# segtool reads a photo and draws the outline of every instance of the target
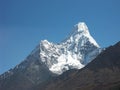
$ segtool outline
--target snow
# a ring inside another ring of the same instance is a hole
[[[85,66],[83,65],[76,59],[72,58],[70,54],[68,54],[67,58],[66,55],[62,54],[58,59],[58,63],[53,65],[49,70],[57,74],[58,74],[58,75],[63,73],[63,70],[65,70],[65,71],[70,69],[69,67],[72,66],[71,69],[74,68],[73,67],[77,69],[83,68]]]
[[[50,47],[50,43],[46,40],[42,40],[44,41],[40,41],[42,42],[44,47],[47,49],[51,48]]]
[[[92,42],[95,46],[100,47],[90,34],[85,36],[88,37],[90,42]]]
[[[76,28],[78,32],[82,32],[83,31],[87,33],[88,32],[88,28],[84,22],[80,22],[74,26],[76,27]]]
[[[81,23],[76,24],[74,29],[72,33],[69,37],[59,44],[55,44],[51,43],[46,40],[41,41],[40,48],[40,60],[48,67],[50,71],[54,73],[59,75],[66,71],[70,69],[75,69],[73,68],[79,69],[83,68],[86,65],[92,60],[100,53],[99,50],[100,47],[99,46],[90,34],[87,26],[84,22],[79,22]]]

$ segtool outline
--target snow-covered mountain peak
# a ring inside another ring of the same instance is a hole
[[[90,34],[87,26],[84,22],[79,22],[81,23],[76,24],[74,29],[70,36],[65,40],[62,42],[58,44],[55,44],[50,42],[46,40],[41,41],[40,46],[40,60],[48,67],[50,71],[56,74],[58,74],[58,75],[63,73],[63,72],[74,68],[79,69],[83,67],[92,60],[100,53],[99,50],[100,47],[99,46]]]
[[[88,28],[86,24],[84,23],[86,22],[79,22],[78,24],[74,25],[75,31],[79,32],[80,33],[84,33],[82,32],[89,34]]]
[[[87,42],[88,44],[88,42],[99,48],[99,46],[95,40],[94,39],[89,32],[89,30],[87,26],[84,22],[79,22],[78,24],[74,25],[73,31],[72,32],[69,37],[65,40],[64,40],[63,44],[70,45],[70,42],[73,46],[73,43],[77,45],[79,44],[79,46],[85,46]]]

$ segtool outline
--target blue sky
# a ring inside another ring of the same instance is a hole
[[[101,47],[107,47],[107,46],[115,44],[116,42],[120,40],[120,0],[0,0],[0,74],[4,72],[18,64],[25,59],[26,56],[34,49],[36,45],[38,45],[41,40],[46,39],[50,41],[51,42],[58,43],[64,39],[70,33],[72,29],[75,24],[81,21],[83,21],[87,24],[91,34]]]

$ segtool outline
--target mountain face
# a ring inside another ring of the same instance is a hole
[[[83,67],[97,56],[100,52],[99,46],[96,42],[92,37],[89,32],[87,27],[85,23],[81,22],[83,23],[78,23],[78,24],[74,26],[74,29],[71,35],[65,40],[59,44],[55,44],[51,43],[46,40],[42,41],[40,44],[40,57],[43,63],[48,67],[50,71],[54,73],[59,75],[63,73],[63,72],[74,68],[79,69]]]
[[[0,90],[28,90],[35,85],[44,83],[45,82],[51,78],[60,75],[64,72],[73,69],[80,69],[87,65],[90,62],[101,52],[101,50],[99,46],[90,34],[88,28],[84,22],[80,22],[74,26],[74,29],[68,38],[67,38],[62,42],[58,44],[56,44],[49,42],[46,40],[41,41],[39,45],[30,53],[27,58],[13,69],[11,69],[0,76]]]
[[[45,86],[41,88],[39,85],[36,90],[120,90],[120,42],[119,42],[113,46],[108,47],[107,49],[100,54],[92,61],[88,64],[82,69],[78,70],[68,71],[59,76],[55,79],[46,84]]]

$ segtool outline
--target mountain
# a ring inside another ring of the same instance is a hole
[[[17,65],[16,66],[16,67],[0,75],[0,90],[28,90],[36,85],[40,84],[41,85],[46,82],[50,80],[52,78],[60,75],[66,71],[73,69],[80,69],[87,65],[89,63],[99,54],[100,54],[101,50],[99,46],[90,34],[88,28],[84,22],[80,22],[74,26],[74,29],[70,35],[62,42],[58,44],[55,44],[46,40],[41,41],[37,46],[28,56],[24,61]]]
[[[64,73],[48,83],[43,87],[37,86],[37,89],[35,90],[120,90],[120,42],[119,42],[113,46],[111,46],[107,48],[92,61],[82,69],[78,70],[71,70]]]
[[[55,44],[51,43],[46,40],[42,41],[40,44],[40,57],[43,63],[45,63],[45,64],[49,69],[52,72],[59,75],[63,73],[64,71],[75,68],[79,69],[83,67],[97,56],[100,52],[100,48],[98,44],[96,42],[92,37],[89,32],[87,27],[85,23],[81,22],[74,26],[74,29],[70,36],[64,40],[64,41],[59,44]]]

